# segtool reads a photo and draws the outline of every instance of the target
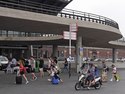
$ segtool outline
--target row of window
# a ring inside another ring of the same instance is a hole
[[[39,37],[43,36],[43,37],[56,36],[53,34],[46,34],[38,33],[24,32],[12,31],[0,30],[0,36],[11,37]]]

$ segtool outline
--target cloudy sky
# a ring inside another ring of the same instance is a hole
[[[119,24],[120,30],[123,36],[125,37],[125,0],[74,0],[65,8],[77,10],[79,11],[91,13],[107,17],[115,21]]]

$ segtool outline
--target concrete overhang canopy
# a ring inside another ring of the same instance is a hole
[[[78,30],[77,35],[83,37],[83,44],[84,46],[93,47],[110,47],[109,43],[107,42],[112,41],[113,41],[121,38],[122,36],[119,30],[119,29],[109,26],[102,24],[95,23],[84,21],[71,19],[58,17],[56,16],[49,15],[37,13],[30,12],[19,10],[6,8],[0,7],[0,29],[3,30],[7,30],[25,32],[38,32],[44,34],[55,34],[62,35],[63,33],[63,31],[69,31],[69,25],[72,23],[77,23],[78,25]],[[36,43],[32,41],[31,42],[24,40],[23,39],[20,43],[24,44],[24,42],[26,42],[32,44],[32,43],[39,44],[53,44],[64,45],[68,45],[68,40],[64,40],[61,36],[60,39],[48,40],[49,41],[41,40],[42,41],[38,40],[38,42],[36,39]],[[76,43],[76,41],[72,41],[73,43],[71,44],[75,45]],[[15,42],[16,44],[16,39]]]
[[[24,10],[26,9],[27,10],[31,11],[32,7],[34,10],[38,10],[37,9],[41,11],[40,9],[44,10],[42,12],[45,14],[53,15],[57,15],[63,8],[69,4],[72,0],[0,0],[0,6],[8,7],[13,9]]]

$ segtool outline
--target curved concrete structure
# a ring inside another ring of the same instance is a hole
[[[104,47],[108,48],[113,46],[109,44],[109,41],[113,41],[121,38],[122,36],[118,28],[114,28],[114,27],[102,24],[100,24],[92,22],[84,21],[73,19],[65,18],[49,15],[37,13],[25,11],[13,9],[0,7],[0,29],[3,30],[7,30],[25,32],[39,32],[45,34],[57,34],[62,36],[57,36],[59,37],[55,40],[51,39],[48,39],[47,42],[41,38],[36,38],[34,43],[34,38],[30,37],[24,38],[23,37],[19,39],[20,41],[18,44],[54,44],[63,45],[67,45],[69,44],[67,40],[62,39],[63,31],[68,31],[69,29],[69,25],[72,23],[77,23],[78,25],[78,30],[77,35],[83,37],[83,44],[84,46],[93,47]],[[0,45],[4,45],[5,44],[9,41],[9,42],[7,45],[17,44],[17,41],[19,41],[15,38],[11,37],[8,39],[5,37],[1,37],[0,40]],[[76,41],[71,41],[73,42],[72,45],[76,45]],[[48,37],[51,38],[53,37]]]

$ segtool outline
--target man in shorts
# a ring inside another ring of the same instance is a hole
[[[36,62],[34,58],[33,57],[32,55],[29,60],[29,64],[31,68],[32,80],[36,80],[37,78],[35,74],[35,62]]]
[[[43,57],[40,57],[39,63],[39,67],[40,75],[42,78],[44,75],[43,69],[44,65],[44,62]]]

